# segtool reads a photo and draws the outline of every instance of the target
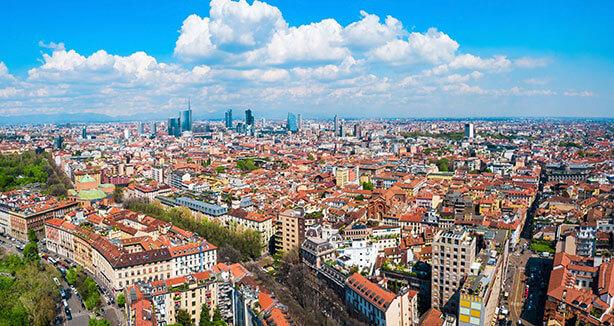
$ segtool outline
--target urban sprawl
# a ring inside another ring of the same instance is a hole
[[[191,108],[165,121],[7,126],[0,128],[0,232],[3,252],[29,257],[33,241],[38,249],[39,263],[59,270],[56,322],[78,325],[105,318],[118,325],[438,325],[614,325],[614,198],[613,123],[609,121],[558,119],[442,120],[341,120],[311,120],[290,112],[284,120],[255,119],[251,109],[228,110],[221,121],[193,121]],[[93,290],[72,286],[77,271],[97,283]],[[15,278],[19,276],[4,272],[0,277]]]

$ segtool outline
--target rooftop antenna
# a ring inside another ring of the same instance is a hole
[[[190,96],[188,99],[188,110],[190,110],[191,109],[190,104]]]

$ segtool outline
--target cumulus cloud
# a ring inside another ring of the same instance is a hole
[[[398,20],[391,16],[387,16],[384,24],[380,23],[380,19],[377,15],[369,14],[364,11],[359,12],[363,18],[359,21],[350,24],[344,28],[343,35],[349,48],[359,51],[365,51],[371,48],[384,45],[389,42],[408,34],[403,28],[402,23]]]
[[[192,100],[207,104],[207,113],[232,105],[248,104],[268,108],[306,105],[310,107],[363,106],[368,103],[373,107],[404,105],[413,101],[438,101],[439,97],[476,96],[540,96],[556,95],[557,91],[514,87],[491,89],[484,86],[486,81],[499,80],[503,84],[510,81],[506,73],[516,68],[540,67],[548,63],[548,59],[525,57],[511,59],[502,54],[489,57],[463,52],[460,44],[449,35],[434,28],[423,31],[408,31],[399,20],[391,16],[381,17],[361,10],[359,19],[344,26],[332,18],[291,27],[278,8],[258,0],[249,3],[245,0],[211,0],[209,16],[190,15],[182,22],[174,50],[175,58],[169,62],[161,62],[143,51],[121,56],[99,50],[93,53],[79,53],[61,43],[38,43],[43,50],[41,63],[19,78],[12,76],[4,63],[0,62],[0,112],[6,114],[25,109],[31,112],[93,111],[117,115],[149,111],[174,111],[182,104],[175,99],[192,96]],[[595,96],[589,91],[577,92],[571,90],[560,94],[567,96]],[[543,85],[537,77],[523,80],[526,85]]]
[[[456,41],[452,40],[448,35],[432,27],[425,33],[412,32],[406,40],[399,39],[388,42],[384,45],[373,50],[371,56],[378,60],[398,64],[427,63],[436,64],[452,60],[459,45]]]

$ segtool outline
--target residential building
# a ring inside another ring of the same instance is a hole
[[[287,252],[294,248],[298,247],[303,243],[305,236],[305,222],[304,213],[302,210],[294,209],[287,209],[279,214],[277,221],[276,240],[276,250]]]

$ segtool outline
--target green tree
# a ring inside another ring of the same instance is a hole
[[[40,258],[38,255],[38,248],[36,242],[29,242],[25,247],[23,251],[23,256],[26,263],[34,262],[38,262]]]
[[[77,273],[75,268],[73,267],[71,267],[66,273],[66,281],[71,285],[75,285],[77,281]]]
[[[200,321],[199,325],[202,326],[208,326],[210,323],[211,318],[210,315],[209,307],[205,304],[204,303],[201,307],[201,311],[199,321]]]
[[[123,307],[126,302],[126,299],[124,294],[122,293],[120,293],[117,298],[117,304],[122,307]]]
[[[309,154],[307,159],[311,161],[314,161],[315,159],[314,155],[310,153],[311,154]]]
[[[223,166],[217,166],[215,169],[218,174],[223,173],[225,172],[226,168]]]
[[[372,182],[363,182],[362,185],[363,190],[372,190],[370,191],[374,190],[374,186]]]
[[[123,200],[123,188],[116,185],[114,189],[113,196],[113,200],[118,203],[121,203]]]
[[[216,321],[221,321],[221,312],[219,308],[219,306],[216,306],[215,310],[214,311],[213,319],[214,323]]]
[[[176,319],[177,323],[183,326],[192,326],[194,325],[192,321],[191,316],[186,309],[178,309],[176,313]]]
[[[439,169],[440,172],[448,172],[449,170],[449,162],[447,158],[442,158],[437,161],[437,165]]]
[[[36,232],[32,229],[28,230],[28,238],[30,242],[38,242],[38,240]]]

